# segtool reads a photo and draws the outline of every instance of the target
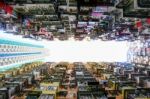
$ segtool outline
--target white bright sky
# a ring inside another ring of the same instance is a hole
[[[126,61],[127,57],[127,52],[128,48],[126,42],[118,42],[112,41],[108,42],[96,41],[81,41],[83,42],[75,41],[65,41],[63,42],[57,41],[53,42],[50,42],[48,48],[50,48],[50,56],[47,60],[53,61],[57,61],[57,62],[61,61],[78,62],[78,61],[85,62],[89,61],[92,62],[98,62],[102,61],[109,62],[122,62]]]
[[[21,36],[17,36],[5,34],[1,31],[0,32],[0,38],[5,38],[14,40],[19,41],[30,43],[43,45],[47,48],[49,49],[50,53],[49,57],[45,58],[45,61],[56,62],[64,61],[69,62],[98,62],[102,61],[109,62],[124,62],[127,60],[127,56],[128,46],[127,42],[120,42],[110,41],[104,42],[99,40],[91,41],[76,41],[72,40],[66,41],[57,41],[59,40],[53,41],[45,41],[47,40],[42,41],[38,41],[27,39],[22,39],[22,37]]]

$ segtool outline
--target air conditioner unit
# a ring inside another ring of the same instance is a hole
[[[0,9],[0,14],[5,14],[5,11],[2,9]]]

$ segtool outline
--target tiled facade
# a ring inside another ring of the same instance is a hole
[[[43,47],[45,46],[42,46],[31,44],[14,41],[1,39],[0,40],[0,63],[1,69],[3,65],[4,66],[20,63],[34,60],[38,59],[36,60],[42,59],[47,55],[49,55],[45,52],[49,52]]]

